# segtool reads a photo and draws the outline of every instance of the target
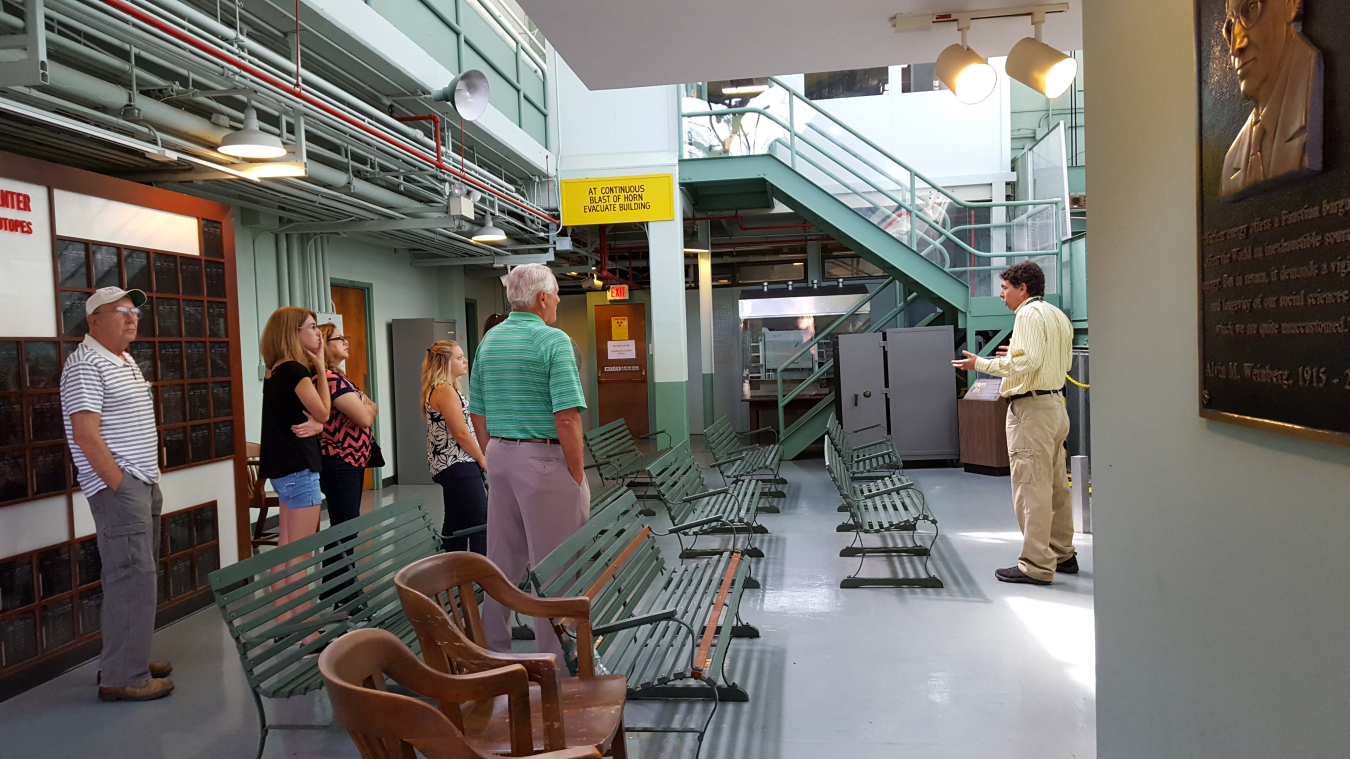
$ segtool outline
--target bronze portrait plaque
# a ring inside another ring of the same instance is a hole
[[[1199,158],[1200,414],[1205,417],[1350,445],[1350,143],[1350,4],[1341,0],[1197,0],[1197,46],[1199,69]]]

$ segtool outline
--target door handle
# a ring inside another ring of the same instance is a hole
[[[859,398],[858,394],[855,393],[853,397],[854,402],[853,403],[854,407],[857,407],[859,404]]]

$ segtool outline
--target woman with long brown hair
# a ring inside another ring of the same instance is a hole
[[[468,369],[467,359],[458,342],[443,339],[429,348],[422,367],[422,409],[428,424],[428,461],[433,480],[442,486],[444,505],[443,535],[487,523],[487,498],[482,479],[487,468],[486,459],[472,432],[465,399],[459,386]],[[486,533],[479,531],[465,539],[443,540],[443,548],[448,551],[467,549],[486,556]]]
[[[259,479],[270,479],[280,502],[278,547],[315,533],[318,528],[322,498],[319,485],[321,459],[318,435],[331,412],[331,399],[328,383],[313,383],[312,374],[325,375],[326,364],[321,335],[313,312],[303,308],[283,307],[273,313],[264,328],[259,349],[268,368],[263,385],[263,405],[259,473]],[[278,617],[281,621],[300,611],[304,606]],[[303,561],[304,556],[288,561],[287,567]],[[297,590],[279,603],[301,592]]]
[[[371,457],[373,437],[372,428],[378,408],[375,402],[364,394],[345,374],[340,367],[349,356],[350,340],[331,322],[320,325],[327,368],[327,383],[332,402],[332,412],[320,437],[322,464],[320,479],[321,490],[327,499],[330,524],[337,525],[359,516],[366,467]]]

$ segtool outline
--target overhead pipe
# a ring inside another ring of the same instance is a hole
[[[234,66],[253,77],[399,150],[436,167],[553,225],[560,226],[560,222],[548,215],[491,187],[462,171],[452,168],[442,160],[438,160],[346,114],[271,74],[243,60],[182,31],[123,0],[98,0],[103,3],[124,13],[212,57]],[[162,4],[186,7],[174,0],[159,0]]]

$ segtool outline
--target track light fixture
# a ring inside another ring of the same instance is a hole
[[[961,42],[950,46],[942,51],[936,62],[936,76],[964,104],[975,104],[983,101],[992,93],[997,84],[997,74],[988,61],[970,48],[967,43],[967,35],[971,22],[969,18],[962,18],[957,21],[961,36]]]
[[[254,106],[249,105],[245,108],[243,128],[227,135],[221,141],[219,152],[241,158],[277,158],[285,155],[287,151],[278,137],[261,131]]]
[[[1032,12],[1034,38],[1023,38],[1013,47],[1008,56],[1005,69],[1008,76],[1052,99],[1058,98],[1072,85],[1076,77],[1078,64],[1075,59],[1041,42],[1041,32],[1045,17],[1045,12]]]

